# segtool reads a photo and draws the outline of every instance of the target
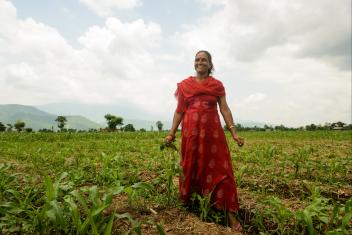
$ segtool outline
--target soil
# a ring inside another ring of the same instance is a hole
[[[160,208],[152,205],[148,208],[136,208],[132,209],[128,204],[128,200],[127,195],[120,194],[113,199],[113,207],[106,211],[106,216],[114,211],[118,214],[129,213],[133,219],[140,221],[142,223],[141,228],[142,234],[159,234],[158,231],[157,224],[161,225],[166,234],[184,235],[185,234],[213,234],[211,235],[220,234],[218,235],[227,234],[243,234],[241,233],[236,233],[229,228],[218,224],[201,221],[198,216],[184,208]],[[127,219],[118,219],[120,220],[115,220],[113,228],[113,234],[121,234],[131,229],[133,224]]]

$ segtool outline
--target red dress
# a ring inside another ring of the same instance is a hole
[[[188,204],[193,192],[205,196],[211,193],[211,200],[217,209],[224,209],[231,212],[237,211],[239,207],[235,180],[232,168],[231,159],[229,150],[224,132],[222,128],[217,108],[217,102],[218,98],[225,95],[225,91],[221,82],[210,76],[202,83],[197,82],[194,77],[190,77],[177,84],[179,85],[175,94],[178,100],[178,105],[176,111],[180,113],[184,112],[182,123],[181,158],[180,162],[184,175],[180,177],[179,188],[181,199]]]

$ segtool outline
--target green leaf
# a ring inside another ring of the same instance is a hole
[[[93,217],[99,214],[107,208],[110,206],[108,205],[103,205],[99,207],[94,209],[95,210],[92,210],[91,214]]]
[[[112,232],[113,223],[115,215],[114,214],[110,215],[110,216],[108,224],[105,229],[104,234],[105,235],[110,235]]]
[[[54,190],[54,186],[51,179],[49,178],[51,177],[45,176],[45,180],[46,190],[47,201],[49,202],[55,199],[56,199],[56,194]]]
[[[158,223],[157,222],[156,226],[158,230],[159,234],[160,235],[165,235],[166,234],[162,224]]]
[[[67,197],[66,199],[65,197],[65,202],[69,205],[69,209],[70,209],[73,222],[76,227],[76,230],[79,231],[81,230],[81,226],[82,222],[80,218],[80,216],[77,205],[76,204],[73,200],[72,197]]]
[[[350,213],[346,213],[346,214],[342,219],[342,227],[344,228],[351,222],[352,216],[352,212],[348,212]]]
[[[312,220],[311,215],[307,210],[304,210],[303,213],[303,217],[305,222],[308,229],[309,234],[312,235],[316,235],[316,232],[314,228]]]

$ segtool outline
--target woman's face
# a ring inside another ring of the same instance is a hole
[[[208,74],[208,71],[211,67],[211,65],[208,57],[206,53],[202,52],[200,52],[196,55],[194,65],[195,69],[198,74]]]

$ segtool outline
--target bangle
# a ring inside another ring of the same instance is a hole
[[[229,128],[228,126],[228,130],[229,130],[236,127],[234,125],[233,126],[232,124]]]

